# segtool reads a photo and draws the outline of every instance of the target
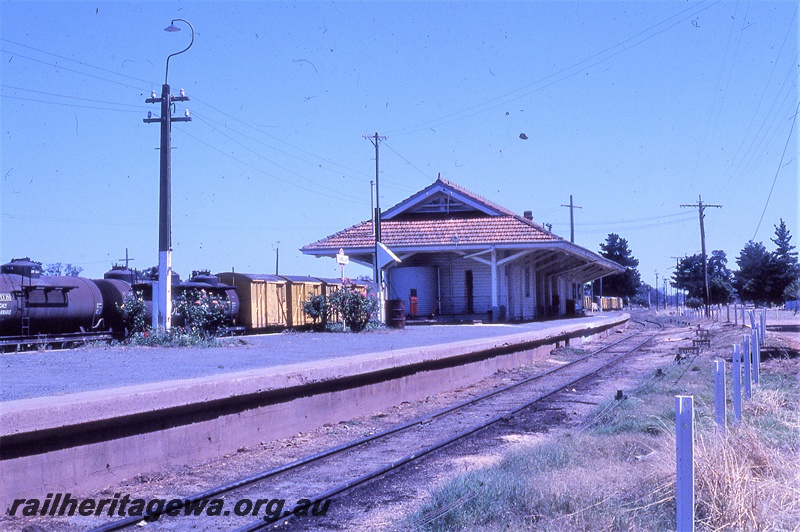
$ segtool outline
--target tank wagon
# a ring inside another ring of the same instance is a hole
[[[115,309],[112,301],[121,299],[124,291],[129,290],[126,284],[112,281],[102,284],[102,289],[96,281],[80,277],[43,275],[41,264],[26,257],[14,260],[0,266],[0,337],[24,337],[70,333],[89,333],[109,330],[108,322],[114,322],[110,312]]]

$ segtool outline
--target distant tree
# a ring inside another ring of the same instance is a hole
[[[603,295],[621,297],[630,299],[635,297],[641,284],[641,278],[637,268],[639,261],[633,257],[632,253],[628,246],[627,240],[614,233],[610,233],[605,242],[600,244],[600,255],[626,268],[625,272],[603,278]],[[594,281],[595,294],[599,294],[599,281]]]
[[[59,262],[50,264],[43,268],[43,274],[54,276],[79,276],[83,269],[82,267],[72,265],[68,263],[64,264]]]
[[[771,297],[775,292],[774,283],[778,267],[773,255],[769,253],[761,242],[755,242],[751,240],[743,248],[736,260],[739,270],[734,273],[734,285],[742,301],[750,301],[757,305],[766,305],[770,303]]]
[[[775,264],[776,269],[771,289],[770,300],[778,303],[786,301],[784,295],[785,289],[800,277],[800,266],[798,266],[798,253],[794,251],[795,247],[790,243],[792,236],[787,228],[783,219],[780,219],[780,224],[775,226],[775,238],[771,239],[776,247],[772,254]]]
[[[785,289],[783,294],[783,298],[785,302],[792,301],[800,301],[800,279],[797,279],[788,285]],[[797,311],[795,308],[795,314]]]
[[[732,301],[734,297],[734,290],[731,271],[727,267],[727,257],[723,250],[714,250],[707,260],[707,266],[709,282],[709,290],[712,304],[723,304]],[[688,297],[704,301],[706,296],[702,260],[702,254],[696,254],[691,256],[687,256],[679,261],[671,283],[674,287],[688,291]]]

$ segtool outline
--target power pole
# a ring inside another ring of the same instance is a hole
[[[658,279],[659,275],[657,270],[655,270],[655,293],[656,307],[656,311],[658,311],[659,307],[658,286]]]
[[[372,143],[375,149],[375,205],[373,215],[375,234],[374,261],[373,265],[374,271],[374,278],[377,285],[379,300],[379,305],[380,321],[384,322],[384,297],[383,288],[382,269],[379,265],[378,252],[381,239],[381,217],[379,193],[379,149],[380,141],[387,138],[384,136],[380,136],[376,131],[373,136],[363,136]]]
[[[125,262],[125,268],[128,269],[129,269],[129,262],[134,260],[136,259],[129,258],[129,251],[127,247],[126,249],[126,255],[124,259],[119,259],[120,261],[124,260]]]
[[[700,226],[701,240],[701,247],[703,266],[705,297],[705,317],[708,318],[710,314],[710,310],[709,307],[711,303],[710,290],[708,278],[708,274],[706,250],[704,223],[704,211],[706,207],[722,208],[722,205],[708,204],[704,204],[701,196],[698,196],[698,204],[682,204],[681,207],[687,207],[698,208]]]
[[[162,86],[161,98],[157,98],[153,90],[151,98],[145,99],[146,103],[161,103],[161,116],[153,118],[149,112],[148,117],[142,120],[146,123],[161,123],[160,160],[159,230],[159,255],[158,278],[158,306],[154,304],[153,321],[153,327],[162,330],[169,330],[171,326],[172,303],[171,290],[171,255],[172,249],[171,226],[171,122],[187,122],[192,120],[187,111],[185,117],[172,117],[173,102],[183,102],[189,100],[182,88],[179,96],[173,96],[170,92],[170,86],[166,82]]]
[[[275,246],[273,246],[276,252],[275,274],[276,276],[279,275],[279,249],[280,241],[277,241]]]
[[[571,243],[574,243],[574,209],[583,207],[573,205],[573,197],[574,196],[570,195],[570,200],[569,205],[560,205],[563,207],[569,207],[570,211],[570,239]]]
[[[670,257],[676,259],[676,268],[675,272],[676,278],[675,292],[676,304],[676,310],[679,310],[680,302],[680,293],[679,288],[677,285],[677,279],[679,264],[681,257],[677,257],[674,256]]]

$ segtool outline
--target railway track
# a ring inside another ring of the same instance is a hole
[[[0,337],[0,352],[25,351],[47,349],[66,349],[88,344],[92,342],[109,342],[115,338],[114,333],[102,331],[104,332],[87,332],[52,334],[44,334],[33,336],[4,336]]]
[[[301,520],[305,515],[326,510],[325,502],[354,488],[485,429],[590,378],[634,352],[652,339],[664,327],[655,322],[632,321],[637,330],[592,352],[565,360],[551,360],[552,366],[528,377],[446,408],[289,463],[179,500],[148,514],[148,520],[156,520],[160,530],[183,530],[187,528],[233,530],[240,532],[270,528],[293,519]],[[139,524],[144,517],[130,517],[100,526],[95,531],[119,530]],[[208,512],[213,500],[220,501],[220,515],[212,518]]]

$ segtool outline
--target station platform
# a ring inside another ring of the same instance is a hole
[[[522,324],[425,326],[363,334],[295,333],[242,337],[238,346],[215,348],[92,348],[64,351],[43,351],[2,355],[0,418],[0,508],[20,497],[43,497],[46,493],[59,491],[86,492],[165,465],[191,464],[265,441],[291,436],[319,426],[353,418],[469,384],[499,371],[526,364],[546,355],[555,345],[576,345],[624,326],[630,317],[620,312],[581,318]]]

